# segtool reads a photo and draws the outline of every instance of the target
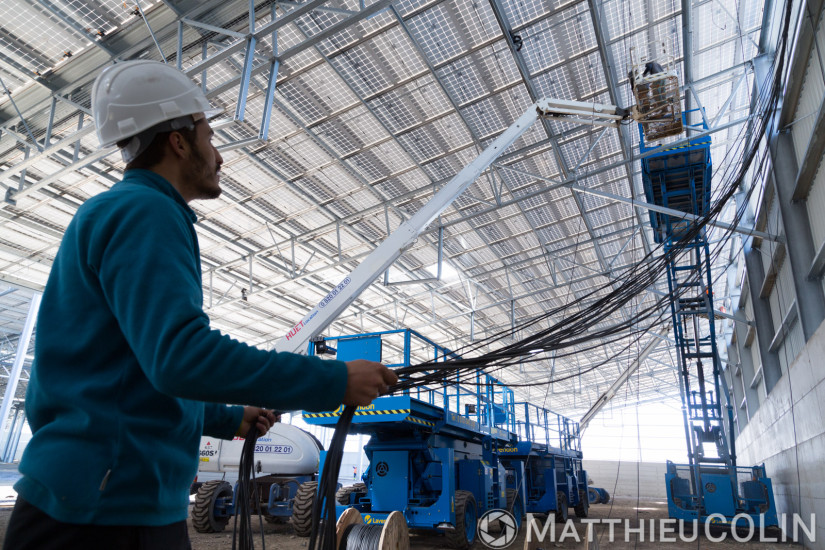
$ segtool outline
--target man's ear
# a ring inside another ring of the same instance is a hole
[[[168,137],[168,144],[173,154],[178,157],[181,158],[185,157],[188,152],[189,146],[188,142],[180,132],[172,131]]]

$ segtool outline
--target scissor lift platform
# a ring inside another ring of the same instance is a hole
[[[370,464],[362,478],[363,483],[340,493],[336,513],[340,516],[348,508],[357,509],[365,523],[384,523],[392,511],[400,511],[410,528],[443,531],[449,546],[466,549],[475,540],[477,519],[488,510],[507,507],[510,496],[506,483],[506,470],[496,459],[494,449],[516,441],[513,418],[513,392],[494,378],[481,372],[457,374],[447,385],[430,388],[417,386],[401,395],[376,398],[369,406],[356,408],[349,433],[366,434],[370,438],[364,449]],[[315,343],[310,351],[335,350],[339,360],[364,358],[380,361],[393,368],[458,356],[449,350],[435,344],[417,332],[407,329],[324,339]],[[327,412],[303,412],[303,419],[309,424],[327,426],[335,425],[344,409]]]
[[[409,396],[402,395],[376,398],[371,405],[357,408],[350,429],[350,433],[359,434],[384,434],[398,436],[424,432],[430,434],[446,435],[467,441],[481,441],[487,437],[503,444],[513,440],[513,434],[505,429],[483,424],[474,419]],[[303,412],[303,420],[310,424],[324,426],[334,426],[344,408],[340,408],[335,411],[316,413]]]
[[[698,216],[704,215],[710,207],[712,162],[710,152],[711,141],[709,136],[704,136],[676,146],[661,145],[649,146],[645,143],[645,135],[642,125],[639,125],[640,141],[640,152],[645,155],[642,159],[642,174],[646,200],[651,203]],[[679,239],[692,226],[692,221],[649,210],[649,215],[655,242],[662,243],[669,239]]]
[[[508,471],[508,488],[516,490],[524,511],[531,513],[553,514],[558,521],[566,521],[569,507],[573,507],[577,516],[586,518],[589,508],[587,472],[583,470],[579,423],[547,409],[526,402],[514,404],[515,429],[517,442],[497,449],[498,458]]]

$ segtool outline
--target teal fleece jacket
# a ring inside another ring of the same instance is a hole
[[[34,435],[24,452],[19,468],[23,476],[14,487],[24,499],[59,521],[82,524],[121,525],[165,525],[187,518],[189,488],[197,471],[200,436],[231,438],[241,423],[243,408],[224,403],[247,404],[283,410],[332,410],[342,402],[347,378],[345,363],[256,349],[211,329],[202,307],[203,296],[199,249],[194,224],[196,215],[167,180],[150,171],[130,170],[112,189],[84,202],[67,228],[43,294],[37,326],[34,362],[26,396],[26,414]]]

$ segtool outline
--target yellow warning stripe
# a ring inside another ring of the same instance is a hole
[[[435,426],[435,422],[426,421],[424,420],[412,417],[410,417],[405,420],[430,427],[434,427]]]
[[[356,410],[355,416],[374,415],[405,414],[409,414],[411,409],[396,409],[394,410],[388,409],[386,410]],[[341,415],[341,411],[333,411],[335,412],[313,413],[304,413],[303,418],[317,418],[338,417]]]

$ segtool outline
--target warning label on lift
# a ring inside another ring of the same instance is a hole
[[[372,415],[386,415],[409,414],[411,409],[393,409],[375,410],[373,409],[374,405],[370,405],[369,407],[359,407],[354,414],[357,416]],[[318,413],[304,413],[303,418],[318,418],[335,417],[340,416],[343,409],[339,408],[338,410],[332,412]]]

